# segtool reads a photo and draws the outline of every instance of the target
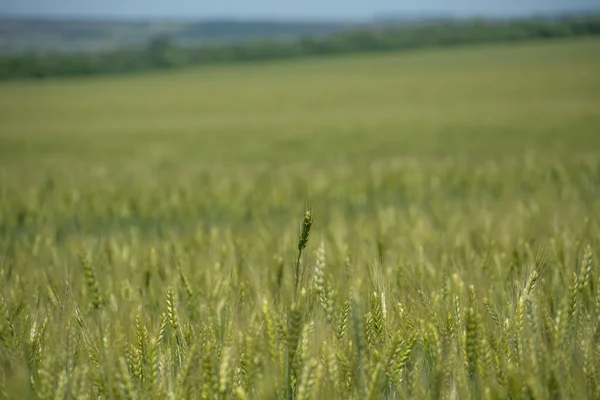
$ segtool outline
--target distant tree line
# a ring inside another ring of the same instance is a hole
[[[121,73],[199,65],[244,62],[366,52],[400,51],[428,47],[500,42],[514,42],[535,39],[562,38],[574,36],[600,35],[600,15],[549,20],[541,19],[527,19],[501,22],[484,20],[458,21],[407,27],[384,27],[349,31],[324,37],[308,37],[286,40],[266,40],[198,46],[177,46],[166,36],[155,37],[145,48],[131,48],[108,52],[36,55],[32,54],[6,56],[0,57],[0,79],[82,76]]]

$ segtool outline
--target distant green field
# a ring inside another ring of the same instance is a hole
[[[260,64],[134,76],[0,84],[0,398],[79,399],[263,399],[600,398],[600,39],[529,43]]]
[[[109,159],[119,161],[192,161],[196,163],[324,160],[339,157],[375,158],[414,155],[503,155],[530,150],[568,152],[592,152],[600,149],[600,40],[593,39],[549,43],[480,47],[409,54],[343,57],[329,60],[269,63],[262,65],[200,69],[174,73],[125,77],[5,84],[0,85],[0,162],[22,164],[28,160],[38,163],[54,158],[70,162],[81,160],[103,162]]]

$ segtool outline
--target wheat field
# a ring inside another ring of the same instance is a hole
[[[209,68],[134,76],[0,83],[0,398],[7,399],[522,399],[596,399],[600,397],[600,47],[598,39],[573,40],[474,47]]]

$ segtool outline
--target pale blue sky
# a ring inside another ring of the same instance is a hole
[[[138,18],[176,18],[183,17],[192,19],[221,17],[302,19],[313,18],[325,19],[366,18],[385,12],[404,13],[439,12],[450,13],[460,16],[485,15],[494,16],[507,16],[546,12],[565,11],[600,10],[600,0],[594,0],[434,0],[305,0],[293,2],[278,0],[49,0],[1,0],[0,5],[0,15],[31,16],[72,16]]]

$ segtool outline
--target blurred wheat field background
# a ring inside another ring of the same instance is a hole
[[[0,89],[0,394],[5,398],[219,398],[228,399],[387,398],[599,398],[600,371],[600,42],[597,38],[551,41],[253,64],[129,76],[2,83]]]

